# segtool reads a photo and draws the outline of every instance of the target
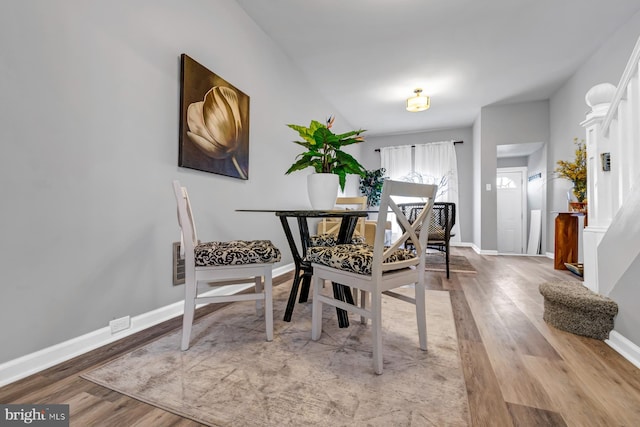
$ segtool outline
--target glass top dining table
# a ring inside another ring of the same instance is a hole
[[[336,210],[292,209],[237,209],[236,212],[256,212],[273,213],[279,218],[293,257],[295,268],[294,278],[287,304],[284,317],[284,321],[290,322],[295,305],[295,301],[301,284],[299,303],[307,302],[313,273],[313,269],[310,262],[306,260],[306,255],[310,242],[308,218],[342,218],[338,235],[338,243],[346,243],[350,241],[354,232],[358,219],[366,216],[371,212],[366,210]],[[334,297],[353,305],[353,297],[349,288],[337,283],[333,283],[333,289]],[[339,327],[349,327],[348,313],[344,310],[336,307]],[[289,222],[289,218],[294,218],[297,222],[300,238],[300,246],[296,243]]]

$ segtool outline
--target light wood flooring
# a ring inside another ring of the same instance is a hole
[[[570,272],[553,270],[553,261],[542,257],[482,256],[467,248],[454,248],[452,253],[466,256],[476,269],[478,273],[452,273],[448,281],[443,273],[428,273],[428,288],[450,291],[470,409],[470,424],[475,426],[640,426],[640,371],[601,341],[576,336],[550,327],[542,320],[543,300],[538,291],[539,283],[554,280],[578,280]],[[71,426],[193,426],[198,424],[79,378],[80,374],[180,327],[181,318],[176,318],[7,386],[0,388],[0,403],[70,403]],[[289,287],[290,274],[273,281]],[[211,312],[213,308],[204,306],[199,315]]]

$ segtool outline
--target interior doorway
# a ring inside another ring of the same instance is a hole
[[[496,181],[497,211],[497,247],[498,253],[505,254],[524,254],[527,242],[526,238],[527,220],[527,188],[526,184],[527,180],[527,167],[506,167],[508,168],[497,168]]]

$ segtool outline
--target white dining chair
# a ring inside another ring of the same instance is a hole
[[[268,240],[213,242],[202,243],[198,240],[189,197],[186,189],[176,180],[173,185],[178,211],[178,221],[181,231],[180,255],[185,260],[185,294],[181,349],[186,351],[189,347],[191,331],[197,304],[256,300],[256,314],[265,318],[267,341],[272,341],[273,337],[272,272],[273,263],[280,261],[281,252]],[[199,296],[199,284],[206,284],[208,289],[228,285],[230,281],[244,281],[253,278],[256,292],[214,296]]]
[[[427,233],[415,233],[424,223],[429,221],[437,189],[437,185],[431,185],[385,180],[382,193],[374,246],[349,244],[308,248],[307,259],[312,263],[313,273],[312,340],[319,340],[322,333],[322,316],[323,304],[328,304],[360,315],[363,323],[368,319],[372,320],[373,364],[375,373],[382,374],[383,370],[382,339],[382,313],[381,304],[382,294],[398,287],[415,284],[415,306],[420,348],[427,350],[424,276]],[[361,294],[359,306],[342,301],[322,291],[325,280],[360,290]],[[421,199],[425,207],[411,224],[396,203],[394,197]],[[394,213],[405,230],[389,247],[385,247],[385,225],[389,213]],[[404,245],[409,238],[414,245],[414,250],[405,249]],[[370,296],[370,307],[365,306]]]

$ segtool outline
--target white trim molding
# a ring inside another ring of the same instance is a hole
[[[474,246],[473,243],[467,242],[455,242],[451,241],[450,244],[451,247],[472,247]]]
[[[491,256],[498,255],[498,251],[496,250],[483,250],[478,247],[475,244],[475,243],[471,246],[476,253],[482,255],[489,255]]]
[[[619,333],[614,330],[610,334],[608,340],[605,340],[606,345],[607,344],[626,359],[640,369],[640,347],[639,347],[628,339]]]
[[[182,315],[185,301],[180,301],[131,318],[131,326],[127,329],[113,334],[108,326],[35,352],[4,363],[0,364],[0,387],[4,386],[73,358],[141,331],[175,317]],[[242,291],[254,285],[250,283],[222,287],[201,295],[232,294]],[[273,278],[282,275],[294,269],[294,264],[287,264],[273,270]]]

